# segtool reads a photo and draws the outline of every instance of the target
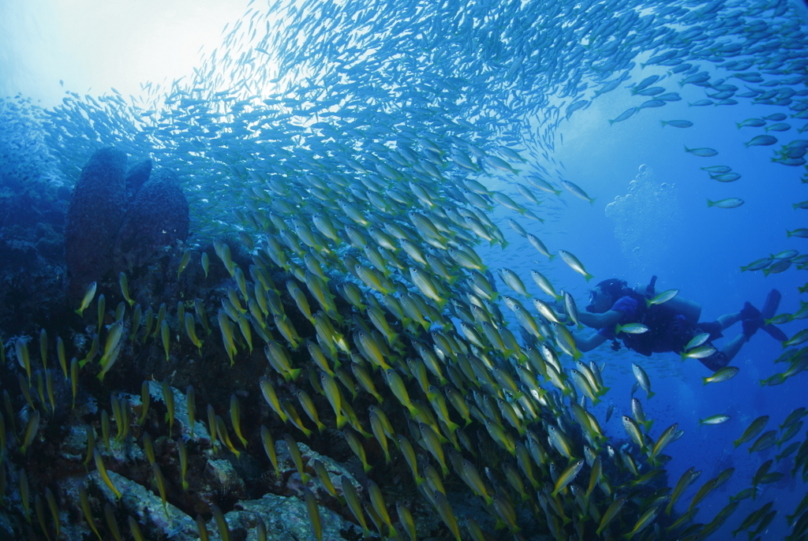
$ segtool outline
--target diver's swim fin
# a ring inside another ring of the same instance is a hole
[[[765,319],[770,319],[775,315],[780,303],[781,299],[781,294],[777,289],[772,289],[769,293],[762,308],[761,312],[761,316]]]
[[[761,315],[764,320],[768,320],[775,316],[782,296],[778,290],[772,289],[768,295],[761,311]],[[762,329],[775,339],[782,342],[788,340],[787,335],[781,330],[773,324],[763,325]]]

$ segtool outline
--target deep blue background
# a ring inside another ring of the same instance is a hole
[[[493,267],[504,266],[518,272],[533,294],[543,295],[528,276],[533,267],[552,279],[557,290],[567,289],[585,306],[589,288],[601,280],[617,276],[633,284],[646,284],[652,275],[658,275],[657,291],[676,288],[682,297],[701,303],[703,322],[740,310],[746,300],[760,309],[768,292],[775,287],[783,294],[779,312],[796,312],[805,296],[797,291],[808,275],[792,267],[783,273],[741,272],[740,267],[762,257],[789,249],[808,252],[808,239],[786,237],[786,231],[806,226],[808,211],[793,208],[791,204],[808,199],[808,185],[801,182],[805,167],[791,167],[771,162],[775,150],[788,141],[808,138],[796,131],[808,121],[787,118],[793,129],[782,133],[768,132],[779,139],[777,146],[748,148],[743,144],[766,129],[735,126],[745,119],[783,112],[783,108],[750,104],[746,99],[733,106],[692,107],[687,104],[706,97],[702,88],[677,84],[683,78],[676,74],[654,84],[680,93],[684,99],[656,109],[644,109],[625,122],[609,125],[608,120],[648,98],[632,96],[626,86],[652,74],[665,74],[664,69],[637,69],[632,79],[559,125],[555,159],[564,162],[558,177],[575,182],[596,200],[592,205],[565,191],[558,199],[550,195],[541,207],[528,206],[542,216],[555,216],[542,225],[511,212],[506,213],[544,241],[552,253],[561,248],[575,254],[595,277],[589,284],[557,258],[549,262],[510,228],[503,218],[499,223],[512,245],[503,251],[496,248],[487,253]],[[692,465],[703,473],[679,501],[678,509],[684,511],[697,488],[729,466],[736,468],[733,478],[701,503],[697,521],[709,522],[729,501],[727,497],[751,485],[751,478],[760,465],[778,453],[776,448],[751,455],[747,443],[735,450],[732,444],[756,416],[771,415],[766,430],[775,429],[794,408],[805,405],[806,374],[800,374],[775,387],[762,387],[759,381],[788,368],[772,362],[784,351],[781,343],[759,331],[731,362],[742,369],[733,380],[705,386],[700,379],[711,372],[694,359],[682,362],[674,352],[647,358],[623,349],[615,354],[606,343],[583,358],[605,365],[604,376],[612,390],[595,410],[602,422],[609,403],[615,404],[615,412],[606,428],[612,436],[625,437],[619,415],[631,413],[632,362],[641,364],[650,375],[656,395],[649,401],[642,390],[638,392],[647,416],[655,421],[650,433],[655,440],[674,421],[686,434],[666,450],[675,459],[668,465],[670,486]],[[779,514],[768,530],[772,540],[786,535],[784,515],[792,512],[805,493],[805,483],[790,478],[791,460],[785,459],[771,469],[788,474],[780,483],[764,486],[756,501],[745,500],[721,532],[736,528],[749,513],[775,497]],[[742,178],[728,184],[712,180],[701,167],[729,164]],[[707,201],[740,196],[746,203],[735,209],[708,208]],[[719,155],[707,159],[684,152],[684,147],[714,147]],[[722,425],[700,426],[698,420],[721,412],[732,418]],[[661,120],[687,119],[695,124],[689,128],[662,127]],[[805,326],[805,319],[780,326],[790,337]],[[742,331],[739,323],[727,330],[718,347]],[[506,182],[497,185],[518,195]],[[805,439],[804,428],[796,438]]]

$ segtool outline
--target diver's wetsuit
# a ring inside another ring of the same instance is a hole
[[[620,297],[610,309],[623,313],[618,324],[642,323],[648,327],[648,331],[640,334],[616,333],[612,327],[600,329],[597,333],[609,340],[621,339],[626,347],[648,357],[653,353],[668,352],[681,353],[689,341],[698,334],[706,333],[710,335],[707,344],[723,336],[720,322],[699,322],[695,324],[688,322],[685,316],[667,307],[663,304],[647,307],[643,297],[637,293],[636,297],[629,295]],[[724,352],[718,350],[706,358],[698,359],[710,370],[715,371],[727,365],[729,360]]]

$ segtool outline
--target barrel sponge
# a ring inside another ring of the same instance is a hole
[[[149,179],[152,168],[152,161],[149,159],[145,159],[131,166],[126,175],[127,198],[129,202],[133,201],[137,193],[145,182]]]
[[[125,214],[127,202],[125,178],[127,155],[122,151],[110,147],[96,151],[84,167],[73,191],[67,210],[65,233],[65,258],[68,274],[68,298],[80,298],[89,282],[102,280],[112,269],[112,254],[119,228]]]
[[[159,167],[137,192],[127,211],[120,229],[115,249],[115,265],[117,270],[131,271],[135,268],[146,265],[165,247],[174,245],[187,238],[189,229],[189,207],[175,172]]]

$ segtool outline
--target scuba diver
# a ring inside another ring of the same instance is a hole
[[[747,302],[739,312],[724,315],[711,322],[700,322],[701,305],[678,297],[675,291],[666,292],[654,298],[655,275],[643,294],[628,286],[626,282],[618,279],[610,279],[600,282],[591,292],[586,312],[578,312],[578,318],[581,324],[599,330],[591,336],[574,338],[579,350],[585,352],[593,349],[608,340],[612,340],[612,349],[620,349],[618,339],[622,340],[625,347],[646,356],[661,352],[673,352],[685,355],[684,351],[694,337],[705,333],[698,345],[708,346],[700,350],[705,356],[693,354],[703,364],[714,372],[726,366],[734,357],[745,343],[761,328],[778,340],[787,340],[785,334],[775,326],[765,324],[765,320],[774,316],[779,304],[781,296],[777,290],[771,290],[761,311]],[[739,321],[742,321],[742,333],[730,340],[722,350],[711,346],[711,342],[723,336],[722,332]]]

